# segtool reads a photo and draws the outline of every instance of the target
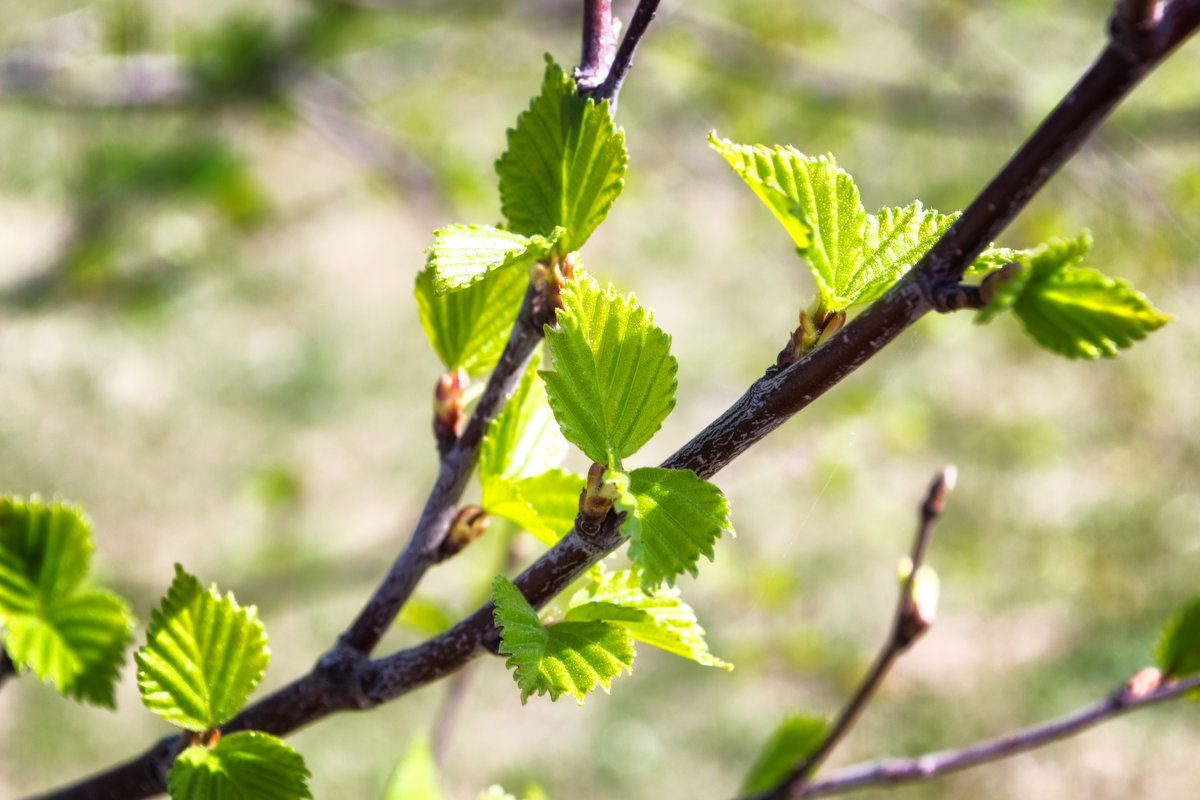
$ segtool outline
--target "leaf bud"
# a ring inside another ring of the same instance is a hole
[[[535,322],[540,325],[554,325],[556,321],[556,311],[563,307],[561,292],[563,285],[574,280],[576,268],[580,265],[578,252],[571,252],[561,256],[556,252],[552,252],[548,259],[536,261],[531,268],[530,275],[533,287],[537,293],[533,301],[532,312]]]
[[[577,524],[582,533],[595,534],[611,508],[617,495],[617,488],[613,484],[604,482],[603,477],[607,469],[604,464],[593,463],[589,469],[586,487],[581,491]]]
[[[460,435],[464,418],[465,392],[469,382],[469,376],[463,368],[459,367],[442,374],[435,387],[433,410],[433,429],[439,453],[444,455],[453,447]]]
[[[1162,685],[1164,676],[1157,667],[1148,667],[1141,670],[1129,679],[1123,687],[1123,694],[1126,699],[1140,699],[1154,692]]]
[[[980,285],[980,296],[983,306],[988,306],[1006,283],[1010,281],[1023,269],[1019,263],[1008,263],[986,275]]]
[[[442,559],[448,558],[460,552],[472,542],[481,537],[490,524],[490,517],[480,506],[468,505],[460,509],[451,523],[449,531],[439,549],[439,554]]]

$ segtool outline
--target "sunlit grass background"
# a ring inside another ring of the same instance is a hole
[[[64,496],[84,505],[95,523],[97,577],[128,596],[142,621],[170,581],[174,561],[260,609],[274,652],[264,691],[304,673],[359,608],[404,542],[435,473],[429,398],[440,367],[422,335],[410,290],[436,226],[499,219],[492,163],[504,148],[504,131],[539,86],[545,51],[567,66],[578,61],[578,2],[396,2],[393,10],[355,12],[307,2],[3,1],[2,49],[73,53],[72,76],[97,82],[103,54],[146,51],[197,59],[219,84],[275,37],[300,37],[297,53],[350,86],[364,119],[397,153],[389,178],[314,129],[286,96],[133,112],[57,108],[48,102],[0,96],[0,491]],[[584,705],[535,697],[526,707],[499,660],[478,663],[448,757],[445,785],[453,798],[473,798],[486,784],[540,782],[552,798],[730,797],[772,726],[787,712],[834,713],[869,662],[890,620],[897,558],[909,547],[918,501],[934,472],[953,461],[961,478],[929,555],[944,585],[939,622],[897,669],[834,763],[954,747],[1051,717],[1100,698],[1147,662],[1161,622],[1200,588],[1200,325],[1189,311],[1200,302],[1200,44],[1191,43],[1148,81],[1002,238],[1017,247],[1091,228],[1097,243],[1090,265],[1133,282],[1177,320],[1115,361],[1072,364],[1033,347],[1009,318],[978,328],[967,314],[927,318],[838,388],[715,477],[731,500],[737,532],[683,589],[733,673],[705,669],[643,648],[633,673]],[[588,269],[652,306],[680,361],[678,407],[636,465],[657,463],[726,407],[773,360],[814,288],[784,233],[705,142],[706,133],[833,154],[856,177],[869,210],[920,200],[944,211],[964,207],[1101,48],[1107,2],[876,0],[845,2],[666,1],[622,92],[619,113],[632,157],[625,193],[583,254]],[[1041,752],[897,793],[904,798],[1191,798],[1199,781],[1200,720],[1183,704],[1141,713]],[[48,789],[136,754],[170,729],[142,709],[127,666],[116,715],[67,703],[26,676],[0,691],[0,793],[11,797]],[[445,690],[441,684],[366,715],[340,715],[289,738],[307,759],[318,798],[377,798],[407,742],[430,729]],[[428,575],[420,595],[456,615],[475,607],[502,557],[498,535]],[[400,627],[385,648],[420,641],[421,632]]]

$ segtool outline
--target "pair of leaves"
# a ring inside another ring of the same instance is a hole
[[[638,640],[705,665],[732,668],[709,652],[695,614],[672,589],[651,593],[642,592],[639,577],[628,570],[605,576],[596,567],[592,582],[572,599],[562,620],[546,626],[512,581],[498,575],[493,585],[496,624],[501,628],[501,653],[510,656],[505,665],[515,668],[514,678],[521,690],[523,704],[531,694],[549,694],[553,701],[563,694],[574,696],[581,704],[585,695],[599,686],[608,691],[612,678],[631,669],[635,653],[633,642]]]
[[[508,223],[507,230],[486,226],[453,226],[437,231],[428,266],[434,290],[439,294],[465,288],[494,270],[579,250],[606,216],[623,187],[627,158],[623,132],[615,128],[607,101],[599,104],[579,96],[573,78],[548,58],[542,90],[508,133],[508,149],[496,163],[502,211]]]
[[[618,486],[617,508],[627,513],[621,532],[632,539],[630,554],[642,574],[643,587],[650,590],[684,572],[695,574],[699,555],[713,558],[713,544],[723,530],[731,530],[727,501],[716,487],[691,472],[646,468],[625,472],[621,460],[640,449],[655,434],[675,404],[677,362],[670,352],[670,337],[654,324],[653,315],[631,296],[621,296],[611,286],[603,290],[590,278],[582,275],[562,290],[563,307],[558,314],[559,328],[547,331],[547,341],[555,371],[543,373],[551,408],[566,439],[581,449],[592,461],[608,465],[604,480]]]
[[[710,134],[709,141],[780,221],[811,268],[818,289],[821,311],[836,312],[875,300],[924,254],[957,217],[924,208],[918,201],[906,207],[881,209],[875,216],[866,212],[852,177],[838,166],[831,156],[809,157],[792,148],[738,145]]]
[[[542,381],[537,372],[538,359],[535,355],[513,395],[489,428],[480,448],[479,473],[482,494],[481,505],[489,514],[508,519],[530,532],[544,543],[552,545],[571,528],[578,510],[578,497],[584,479],[556,468],[565,456],[567,443],[560,432],[548,405]]]
[[[1144,295],[1126,282],[1111,278],[1095,270],[1078,266],[1092,244],[1091,234],[1085,230],[1076,240],[1053,240],[1032,251],[1007,253],[1012,261],[1020,266],[1002,284],[986,307],[979,312],[975,321],[984,324],[1010,308],[1036,343],[1052,351],[1071,358],[1115,357],[1118,352],[1166,324],[1172,317],[1156,309]]]
[[[146,707],[167,721],[197,733],[209,732],[233,718],[261,679],[269,659],[266,635],[253,607],[241,608],[230,593],[220,597],[214,585],[205,591],[198,580],[176,565],[175,577],[159,608],[152,610],[146,645],[136,653],[138,687]],[[172,798],[209,798],[251,796],[272,800],[311,797],[305,782],[308,775],[302,758],[280,739],[263,733],[247,732],[221,738],[211,749],[195,744],[179,756],[167,778]]]
[[[20,671],[30,670],[41,682],[52,682],[63,695],[107,707],[115,707],[115,685],[125,649],[131,641],[132,618],[127,602],[109,591],[80,588],[89,568],[92,548],[90,524],[80,508],[58,500],[47,504],[34,497],[27,500],[7,496],[0,499],[0,622],[3,626],[3,648]]]

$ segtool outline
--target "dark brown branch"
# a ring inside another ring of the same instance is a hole
[[[1113,41],[1067,97],[917,266],[872,306],[823,345],[783,371],[768,370],[734,405],[663,463],[663,467],[689,469],[708,478],[859,367],[933,307],[933,299],[946,286],[958,283],[967,267],[1028,202],[1033,195],[1078,148],[1130,89],[1200,26],[1200,0],[1172,0],[1150,36],[1133,37],[1114,24]],[[416,647],[376,661],[326,657],[314,671],[245,710],[230,727],[259,729],[282,735],[335,711],[373,707],[454,672],[470,659],[486,651],[494,652],[497,638],[490,602],[444,633]],[[614,520],[585,541],[575,530],[516,579],[517,586],[535,607],[540,607],[622,541]],[[113,773],[142,774],[153,761],[154,749],[114,771],[96,776],[45,798],[147,797],[162,791],[162,783],[152,792],[144,782],[120,783]],[[367,652],[399,607],[393,602],[371,603],[332,654],[353,655]],[[599,97],[614,97],[638,43],[658,4],[654,0],[641,1]],[[389,597],[405,596],[425,569],[426,550],[417,547],[409,565],[403,555],[381,589]],[[447,492],[440,479],[435,491]],[[103,785],[103,794],[90,787]]]
[[[956,470],[950,465],[934,479],[920,508],[920,518],[911,553],[908,576],[901,585],[890,631],[871,668],[816,748],[797,763],[787,776],[773,787],[754,796],[749,800],[780,800],[797,794],[804,786],[809,775],[816,771],[848,733],[874,695],[895,662],[928,627],[931,621],[932,609],[920,609],[914,601],[913,592],[918,569],[922,566],[935,523],[944,509],[945,501],[955,482]]]
[[[10,678],[15,676],[17,672],[15,664],[12,660],[7,651],[0,647],[0,686]]]
[[[611,67],[602,85],[593,94],[597,102],[607,99],[614,110],[617,103],[618,95],[626,75],[632,64],[634,54],[650,23],[656,15],[660,0],[640,0],[617,51]]]
[[[811,783],[791,797],[817,797],[835,795],[869,787],[890,786],[927,780],[942,775],[998,760],[1041,747],[1076,734],[1126,713],[1177,698],[1200,689],[1200,675],[1164,685],[1143,694],[1135,690],[1132,682],[1123,685],[1106,700],[1056,720],[960,749],[943,751],[912,758],[894,758],[839,770],[825,779]]]
[[[535,291],[531,285],[526,294],[507,345],[470,420],[458,441],[442,458],[437,479],[409,542],[363,610],[323,661],[327,664],[347,658],[357,659],[370,654],[427,569],[437,561],[438,547],[445,536],[477,460],[479,447],[486,430],[520,379],[533,351],[543,336],[542,327],[533,321],[532,310]]]

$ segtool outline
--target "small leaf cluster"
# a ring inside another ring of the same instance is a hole
[[[639,576],[630,569],[607,574],[597,566],[590,574],[590,583],[574,595],[561,619],[545,625],[514,583],[499,575],[492,586],[496,621],[502,632],[501,654],[510,656],[506,664],[515,669],[514,677],[521,690],[523,703],[531,694],[549,694],[553,701],[563,694],[573,696],[582,704],[584,696],[598,686],[608,691],[612,677],[631,670],[635,654],[634,641],[640,641],[704,665],[732,668],[710,653],[693,610],[679,598],[678,590],[664,589],[648,593],[642,589]]]
[[[1077,239],[1055,240],[1029,251],[1009,252],[1006,257],[1010,266],[994,276],[993,282],[998,285],[987,306],[979,312],[976,321],[985,324],[1004,311],[1012,310],[1030,337],[1042,347],[1070,358],[1111,358],[1171,320],[1171,316],[1160,311],[1139,291],[1126,282],[1109,277],[1093,269],[1080,267],[1079,263],[1092,246],[1092,236],[1085,230]]]
[[[0,496],[0,625],[3,629],[3,649],[20,672],[31,671],[41,682],[54,684],[62,695],[109,708],[115,707],[115,685],[126,647],[131,643],[133,619],[127,603],[109,590],[84,588],[93,548],[90,523],[81,509],[60,499],[47,503],[35,496],[28,499]]]
[[[269,659],[266,635],[253,607],[241,608],[231,594],[220,596],[214,586],[205,591],[198,580],[177,565],[175,577],[165,597],[152,613],[146,643],[135,655],[138,687],[146,707],[169,722],[194,733],[193,744],[178,757],[167,776],[168,790],[173,800],[193,800],[252,796],[269,800],[288,800],[311,797],[305,781],[309,774],[300,755],[278,738],[258,731],[242,731],[221,737],[217,728],[233,719],[262,677]]]
[[[782,224],[811,269],[817,288],[817,300],[801,315],[801,324],[875,300],[915,264],[959,216],[924,208],[918,200],[903,208],[884,208],[873,215],[866,213],[852,177],[838,166],[832,156],[809,157],[791,147],[742,146],[710,134],[709,141]],[[1171,320],[1130,284],[1077,265],[1093,243],[1087,231],[1075,240],[1056,240],[1027,251],[990,247],[974,262],[969,273],[987,275],[983,288],[987,302],[976,321],[984,323],[1010,309],[1036,344],[1070,358],[1112,357]],[[806,350],[816,345],[820,331],[809,331]]]

